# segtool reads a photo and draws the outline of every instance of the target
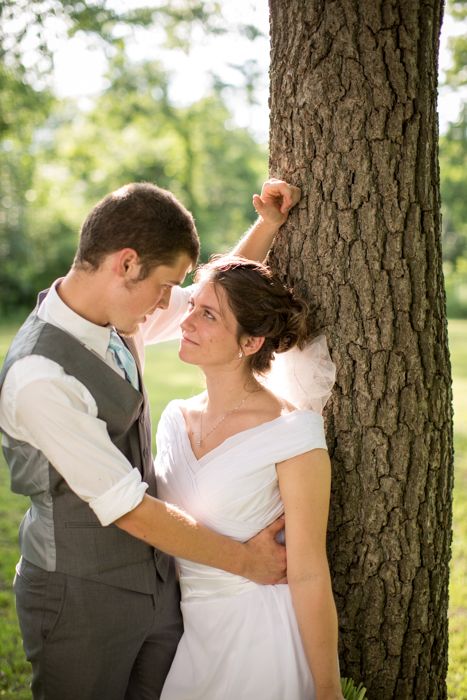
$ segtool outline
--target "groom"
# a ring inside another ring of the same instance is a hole
[[[143,345],[173,337],[186,307],[187,292],[179,286],[197,261],[199,242],[192,216],[169,192],[143,183],[126,185],[97,203],[83,224],[75,260],[69,273],[39,296],[38,304],[15,337],[0,375],[0,418],[5,456],[10,467],[12,490],[30,496],[31,505],[20,527],[21,557],[14,586],[25,651],[33,670],[32,691],[35,700],[152,700],[158,698],[182,630],[176,579],[171,554],[233,572],[264,584],[276,582],[284,576],[285,555],[274,539],[282,524],[278,522],[245,545],[216,534],[157,498],[151,455],[151,432],[147,400],[142,380]],[[282,181],[270,180],[253,200],[260,217],[233,252],[252,258],[263,259],[277,231],[300,192]]]

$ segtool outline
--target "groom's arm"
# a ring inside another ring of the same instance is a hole
[[[134,509],[115,521],[115,525],[141,540],[172,555],[224,570],[263,584],[277,583],[284,580],[286,565],[285,547],[276,542],[275,537],[284,525],[283,519],[278,520],[246,543],[241,543],[217,533],[201,525],[189,516],[172,505],[146,495],[140,504]]]

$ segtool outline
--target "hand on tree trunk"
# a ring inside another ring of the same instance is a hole
[[[298,187],[291,185],[284,181],[272,178],[263,183],[261,195],[255,194],[253,197],[253,204],[259,216],[266,222],[279,227],[287,220],[289,212],[298,202],[301,197],[301,191]]]

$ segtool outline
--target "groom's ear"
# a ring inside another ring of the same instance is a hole
[[[256,353],[262,346],[266,338],[262,336],[257,337],[253,336],[246,336],[241,340],[240,345],[243,351],[244,355],[251,355]]]
[[[138,254],[133,248],[125,248],[113,253],[113,263],[112,267],[114,272],[119,276],[124,278],[127,280],[133,280],[138,278],[140,271],[140,263]]]

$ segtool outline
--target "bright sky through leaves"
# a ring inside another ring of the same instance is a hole
[[[216,36],[203,34],[199,27],[194,29],[192,49],[188,55],[180,50],[162,49],[163,33],[156,28],[149,30],[134,30],[134,39],[128,42],[130,58],[137,60],[160,60],[171,73],[171,98],[181,104],[190,103],[198,99],[210,89],[213,71],[223,81],[240,86],[242,82],[240,71],[234,67],[256,59],[259,77],[254,95],[255,105],[248,104],[243,91],[228,90],[225,96],[239,126],[248,126],[259,140],[266,141],[268,132],[268,75],[269,53],[268,24],[268,0],[257,2],[250,0],[221,0],[222,12],[226,25],[234,26],[237,21],[256,26],[264,34],[252,42],[233,33]],[[105,86],[103,75],[105,71],[106,63],[102,49],[96,42],[81,33],[71,39],[55,41],[51,46],[55,51],[55,89],[60,96],[80,97],[84,107],[87,99]],[[456,119],[463,101],[467,99],[466,90],[456,92],[446,87],[441,87],[438,106],[441,132],[446,130],[448,122]],[[443,72],[449,65],[449,54],[447,46],[449,36],[465,32],[467,28],[445,13],[441,38],[440,57],[440,74],[442,83]],[[143,5],[160,4],[157,0],[148,1],[138,0],[109,0],[109,5],[121,10]]]

